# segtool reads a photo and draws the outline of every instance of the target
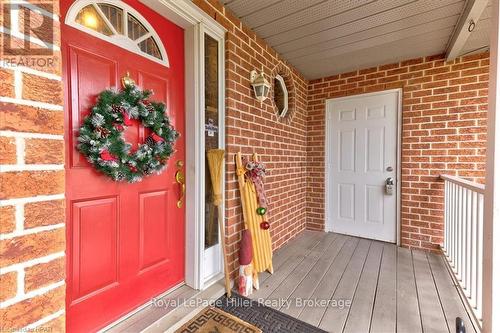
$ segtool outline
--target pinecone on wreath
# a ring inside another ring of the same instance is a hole
[[[143,100],[142,103],[149,112],[155,111],[154,110],[154,108],[152,104],[149,100]]]
[[[112,104],[112,111],[115,113],[121,113],[123,111],[123,107],[119,105],[114,104],[113,106]]]
[[[145,143],[150,147],[152,148],[154,147],[156,143],[152,136],[151,135],[149,136],[145,139]]]
[[[98,127],[94,130],[96,130],[98,137],[103,138],[107,137],[110,133],[111,132],[107,129],[103,127]]]

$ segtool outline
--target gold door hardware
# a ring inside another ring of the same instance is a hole
[[[184,205],[183,204],[185,196],[186,188],[185,181],[185,177],[181,169],[183,169],[182,168],[184,164],[182,160],[177,160],[176,165],[178,169],[175,174],[175,179],[178,184],[179,184],[180,188],[180,196],[178,201],[177,202],[177,207],[180,208]]]
[[[121,81],[123,88],[127,88],[126,87],[131,85],[135,85],[135,81],[131,78],[129,71],[127,71],[125,76],[122,77]]]

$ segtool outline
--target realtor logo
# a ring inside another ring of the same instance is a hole
[[[0,0],[4,24],[0,28],[3,30],[2,39],[3,56],[49,56],[53,54],[54,48],[54,28],[53,13],[54,3],[50,0],[41,0],[28,2],[19,0]]]

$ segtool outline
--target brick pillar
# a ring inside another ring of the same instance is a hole
[[[0,331],[36,328],[54,332],[64,332],[65,288],[64,151],[64,123],[60,44],[59,1],[31,0],[22,5],[10,5],[9,1],[3,0],[1,4],[0,25],[1,48],[0,53]]]

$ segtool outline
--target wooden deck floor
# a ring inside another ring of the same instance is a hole
[[[436,332],[455,332],[455,317],[460,316],[466,323],[467,332],[475,332],[443,260],[439,255],[399,248],[392,244],[329,233],[306,231],[276,252],[274,256],[274,274],[264,273],[260,275],[260,289],[251,296],[277,309],[330,332],[352,332],[357,333],[370,332],[397,333]]]

